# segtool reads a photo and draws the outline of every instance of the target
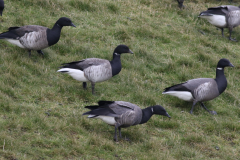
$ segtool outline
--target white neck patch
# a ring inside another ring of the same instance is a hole
[[[217,68],[218,70],[222,70],[224,68]]]
[[[121,54],[115,53],[113,54],[117,55],[119,55]]]
[[[154,112],[152,107],[151,109],[153,114],[153,112]]]

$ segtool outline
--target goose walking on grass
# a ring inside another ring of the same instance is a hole
[[[2,17],[2,13],[4,9],[4,1],[2,0],[0,0],[0,14]]]
[[[228,5],[223,5],[221,6],[209,8],[208,9],[207,11],[204,11],[199,14],[199,17],[202,18],[207,19],[209,23],[210,23],[218,28],[220,28],[222,32],[222,36],[224,36],[224,32],[223,34],[224,28],[228,28],[229,30],[229,40],[236,41],[235,39],[231,38],[231,36],[233,28],[238,26],[239,24],[240,26],[240,8],[236,6]]]
[[[38,53],[44,55],[42,51],[41,50],[55,44],[59,41],[60,37],[61,30],[63,26],[71,26],[76,27],[69,18],[63,17],[61,17],[55,24],[52,29],[50,29],[46,27],[35,25],[30,25],[19,27],[10,27],[8,31],[0,34],[0,39],[3,39],[17,46],[28,50],[29,54],[30,57],[31,55],[31,50],[37,50]]]
[[[67,73],[75,79],[79,81],[83,82],[83,87],[85,90],[87,86],[86,82],[90,81],[91,82],[92,90],[92,94],[94,94],[95,83],[105,81],[116,75],[120,72],[122,67],[121,65],[121,61],[120,57],[122,53],[133,53],[129,48],[128,46],[124,45],[120,45],[115,48],[113,55],[112,61],[106,60],[105,59],[93,58],[84,59],[80,61],[76,61],[68,63],[63,64],[63,66],[57,72]]]
[[[214,115],[214,114],[218,114],[214,111],[209,111],[205,106],[203,103],[204,101],[208,101],[213,99],[217,97],[222,93],[223,93],[227,86],[227,80],[224,74],[224,68],[227,67],[234,67],[232,63],[227,59],[220,59],[217,65],[216,72],[216,77],[215,79],[209,78],[203,78],[193,79],[189,80],[186,82],[169,87],[164,90],[163,94],[166,94],[178,97],[179,98],[186,101],[193,101],[192,109],[190,111],[191,115],[192,114],[194,107],[197,102],[200,102],[201,106],[210,113]]]
[[[151,117],[154,114],[166,116],[170,118],[171,118],[164,108],[162,106],[158,105],[148,107],[144,109],[142,109],[136,105],[129,102],[119,101],[99,101],[98,104],[99,105],[89,106],[84,107],[87,108],[91,110],[91,111],[85,113],[82,115],[89,115],[88,118],[98,118],[102,120],[106,123],[115,127],[114,141],[118,141],[117,133],[117,129],[119,132],[119,137],[122,138],[121,133],[121,128],[124,128],[129,127],[134,125],[146,123]]]

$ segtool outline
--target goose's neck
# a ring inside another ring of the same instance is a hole
[[[61,26],[58,24],[56,22],[52,29],[47,29],[47,35],[48,45],[50,46],[55,44],[59,41],[60,37],[60,33],[61,33],[62,26]]]
[[[216,77],[215,81],[217,82],[219,93],[220,94],[226,89],[227,85],[227,80],[224,74],[224,68],[221,68],[217,67],[216,70]]]
[[[152,107],[147,107],[149,108],[142,109],[142,119],[140,123],[141,124],[145,123],[150,119],[153,114],[153,110]]]
[[[121,70],[121,63],[120,54],[116,53],[113,53],[113,58],[111,62],[110,60],[110,62],[112,69],[112,76],[114,76],[118,74]]]

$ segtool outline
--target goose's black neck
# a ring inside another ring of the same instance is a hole
[[[144,109],[142,109],[142,119],[140,123],[141,124],[145,123],[150,119],[153,114],[153,112],[152,107],[148,107]]]
[[[58,24],[56,22],[52,29],[47,29],[47,37],[48,45],[50,46],[55,44],[59,41],[61,32],[62,26],[61,26]]]
[[[217,67],[216,70],[216,76],[215,80],[217,83],[219,94],[221,94],[226,89],[227,85],[227,80],[224,74],[224,68]]]
[[[110,60],[110,62],[112,69],[112,76],[114,76],[118,74],[121,70],[122,66],[121,68],[121,63],[120,54],[116,53],[113,53],[113,58],[111,62]]]

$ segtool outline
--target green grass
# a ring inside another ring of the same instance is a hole
[[[116,1],[92,0],[12,0],[5,2],[6,6],[0,21],[1,32],[6,31],[8,27],[32,24],[46,26],[51,28],[57,19],[63,16],[70,18],[78,28],[64,27],[62,31],[60,41],[55,45],[43,50],[46,57],[42,58],[35,50],[29,59],[27,51],[2,40],[0,44],[0,140],[0,159],[119,159],[225,159],[240,159],[240,112],[239,108],[240,68],[239,42],[233,42],[221,37],[221,32],[204,20],[197,17],[200,12],[205,10],[209,7],[225,4],[229,4],[229,0],[188,0],[183,4],[187,7],[183,10],[179,10],[176,0],[120,0]],[[165,107],[172,119],[160,116],[153,116],[148,123],[121,130],[123,135],[131,139],[132,143],[123,140],[117,143],[113,141],[114,128],[103,123],[96,119],[88,119],[82,115],[86,110],[84,106],[96,104],[100,100],[117,100],[128,101],[138,105],[142,108],[152,105],[159,104]],[[216,64],[220,58],[227,58],[234,64],[236,68],[226,68],[225,72],[228,82],[228,86],[225,92],[217,98],[204,104],[211,110],[215,110],[219,114],[215,116],[210,115],[197,104],[193,115],[188,114],[192,104],[167,95],[162,95],[163,89],[177,83],[183,82],[189,79],[204,77],[214,78]],[[120,74],[105,82],[97,83],[95,87],[96,95],[91,94],[90,84],[85,92],[81,83],[64,74],[57,73],[58,67],[63,63],[94,57],[107,59],[111,59],[114,48],[120,44],[127,44],[135,55],[126,54],[122,55],[122,64],[123,68]],[[240,30],[238,26],[233,33],[233,38],[240,40]],[[238,6],[237,0],[233,0],[232,5]],[[229,36],[226,28],[225,35]]]

